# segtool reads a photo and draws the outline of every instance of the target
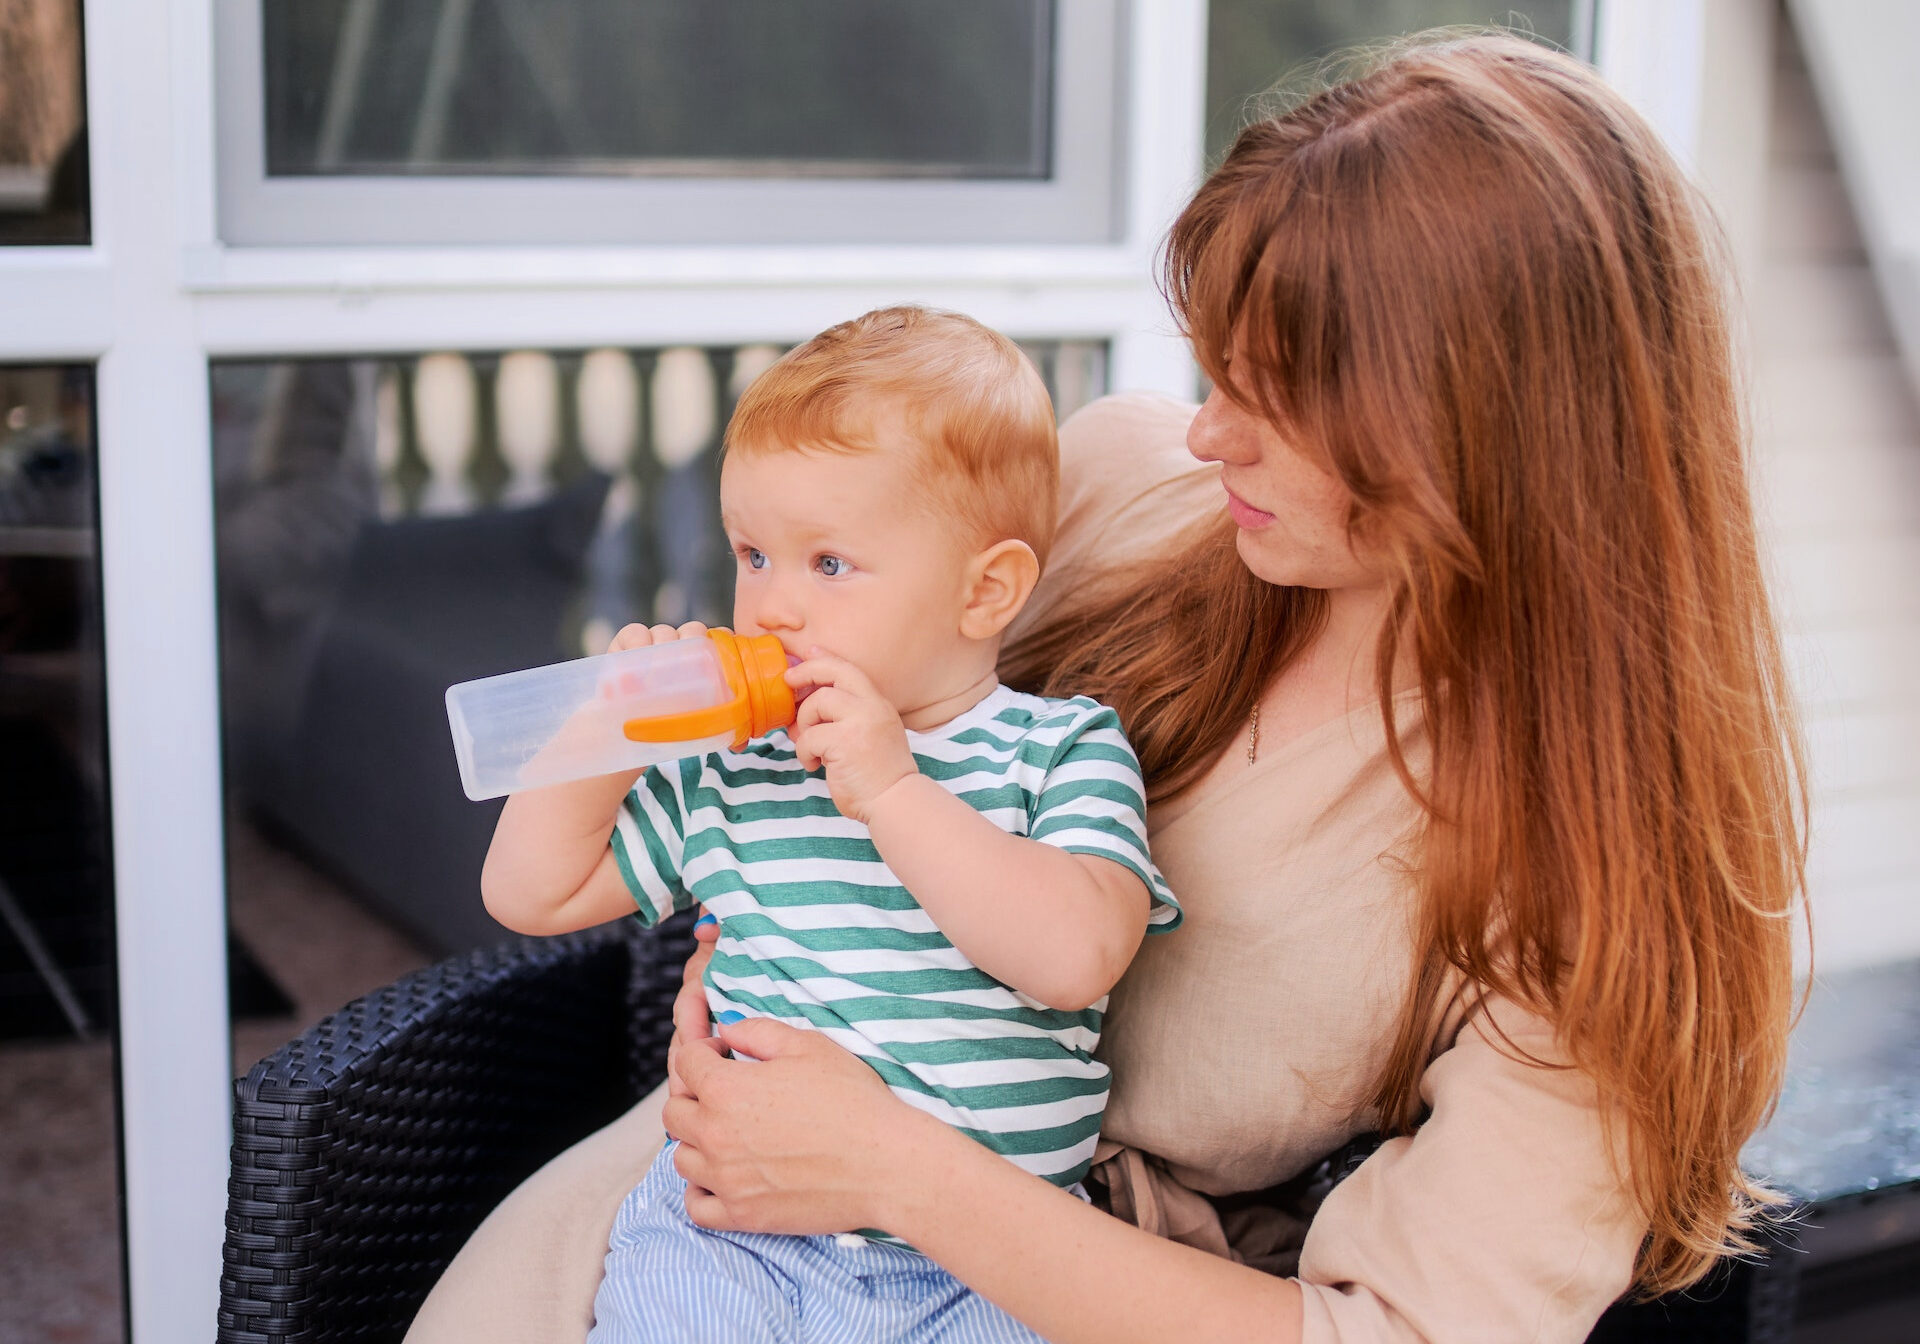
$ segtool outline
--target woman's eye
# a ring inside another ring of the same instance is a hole
[[[822,555],[816,559],[816,567],[823,576],[830,577],[837,577],[842,575],[850,569],[849,563],[836,556],[830,555]]]
[[[768,562],[767,557],[761,552],[751,547],[745,547],[742,553],[749,567],[756,570],[766,569]]]

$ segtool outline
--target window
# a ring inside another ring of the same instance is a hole
[[[272,177],[318,174],[457,174],[942,176],[1034,179],[1048,174],[1051,6],[1031,0],[988,0],[934,10],[890,0],[841,0],[837,3],[642,5],[590,2],[564,5],[400,6],[382,15],[376,42],[370,6],[272,3],[263,9],[267,174]]]
[[[740,391],[781,352],[777,345],[752,345],[213,363],[211,374],[233,995],[236,1063],[243,1067],[322,1015],[442,953],[496,942],[504,935],[478,900],[478,874],[500,805],[469,803],[459,784],[442,696],[452,683],[600,651],[627,621],[727,622],[734,566],[718,520],[718,439]],[[1026,344],[1063,416],[1107,389],[1104,341],[1045,341]]]
[[[1472,0],[1211,0],[1209,12],[1206,148],[1210,164],[1223,155],[1246,118],[1250,103],[1300,66],[1347,47],[1445,25],[1499,25],[1533,33],[1538,39],[1585,57],[1591,54],[1594,0],[1509,0],[1505,3]]]
[[[94,464],[92,368],[84,365],[0,366],[0,761],[0,1042],[0,1338],[105,1341],[122,1339],[119,1148],[116,1085],[118,1038],[114,902],[107,812],[105,722]]]
[[[76,0],[23,0],[0,9],[0,244],[86,244],[90,237],[89,165],[86,128],[80,3]]]
[[[488,0],[382,7],[364,0],[218,0],[221,231],[228,243],[461,242],[621,243],[1102,241],[1116,232],[1117,0],[787,0],[706,0],[698,5],[634,5],[622,0],[527,4]]]

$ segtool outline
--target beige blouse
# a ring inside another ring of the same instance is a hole
[[[1113,1187],[1115,1210],[1154,1231],[1269,1268],[1299,1266],[1309,1343],[1582,1341],[1604,1308],[1626,1290],[1646,1224],[1620,1186],[1601,1126],[1598,1096],[1583,1074],[1515,1059],[1513,1046],[1537,1059],[1562,1059],[1549,1024],[1510,1003],[1458,994],[1436,1029],[1421,1090],[1431,1116],[1413,1137],[1390,1141],[1326,1199],[1303,1235],[1242,1209],[1222,1220],[1208,1199],[1282,1183],[1376,1123],[1364,1096],[1389,1047],[1414,965],[1406,859],[1418,812],[1387,758],[1382,717],[1371,705],[1281,746],[1237,778],[1202,786],[1154,808],[1149,818],[1153,855],[1187,911],[1180,930],[1149,939],[1112,996],[1100,1053],[1114,1069],[1099,1172]],[[1073,598],[1067,587],[1111,559],[1152,554],[1195,518],[1224,504],[1214,473],[1183,450],[1192,407],[1153,396],[1116,396],[1087,407],[1063,425],[1062,533],[1027,620]],[[1394,702],[1411,766],[1420,771],[1427,752],[1416,691]]]

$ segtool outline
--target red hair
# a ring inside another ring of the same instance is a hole
[[[748,387],[727,426],[723,449],[730,454],[793,451],[870,452],[906,448],[915,453],[917,473],[930,498],[946,507],[984,543],[1013,538],[1027,543],[1044,565],[1055,527],[1058,495],[1058,444],[1052,403],[1038,372],[1013,341],[964,315],[915,306],[882,308],[829,328],[786,354]],[[880,442],[874,428],[889,410],[903,414],[912,440],[907,446]]]

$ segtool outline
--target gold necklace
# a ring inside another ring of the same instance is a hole
[[[1252,708],[1249,718],[1249,731],[1247,751],[1247,760],[1249,767],[1255,763],[1259,734],[1259,722],[1260,706],[1256,703]]]

